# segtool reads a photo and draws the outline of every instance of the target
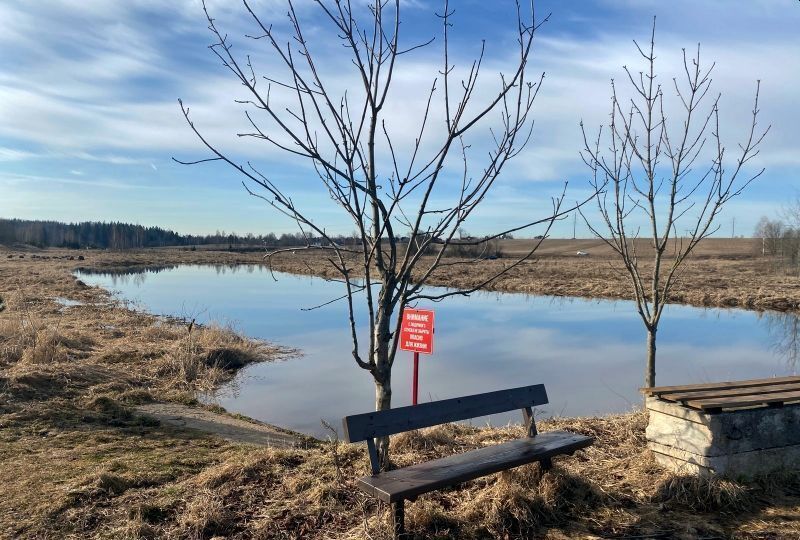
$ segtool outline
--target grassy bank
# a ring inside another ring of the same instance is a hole
[[[228,328],[188,326],[185,322],[162,320],[114,301],[104,290],[85,286],[70,274],[75,265],[118,266],[121,259],[153,264],[153,254],[92,254],[77,262],[77,253],[51,251],[42,259],[0,257],[0,293],[9,304],[0,321],[0,538],[385,538],[388,533],[388,508],[358,493],[354,481],[369,470],[364,447],[329,441],[288,449],[263,448],[227,442],[212,435],[170,427],[136,411],[136,405],[154,400],[194,404],[195,391],[226,381],[243,364],[283,357],[287,351],[244,338]],[[658,467],[644,446],[645,416],[635,413],[592,419],[560,419],[540,422],[540,430],[567,429],[596,437],[596,445],[571,457],[557,458],[553,469],[543,475],[535,464],[426,496],[407,505],[407,527],[417,538],[726,538],[800,538],[800,481],[793,477],[767,477],[754,482],[704,481],[673,475]],[[393,459],[401,466],[519,436],[518,428],[441,427],[393,438]],[[200,254],[211,259],[249,257],[235,254]]]

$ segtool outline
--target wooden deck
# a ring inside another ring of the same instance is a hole
[[[800,376],[789,376],[764,379],[741,381],[644,388],[640,390],[646,395],[670,402],[678,403],[690,408],[711,413],[722,411],[765,406],[778,407],[792,403],[800,403]]]

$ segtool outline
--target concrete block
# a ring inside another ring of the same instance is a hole
[[[677,472],[688,474],[720,474],[734,477],[745,476],[790,469],[800,469],[800,405],[790,405],[779,408],[755,408],[710,414],[690,409],[679,404],[649,397],[647,404],[649,411],[649,421],[646,433],[648,444],[661,464]]]

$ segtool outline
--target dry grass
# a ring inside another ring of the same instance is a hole
[[[596,445],[571,457],[556,458],[553,470],[543,473],[537,464],[526,466],[424,496],[406,506],[407,528],[414,538],[695,538],[762,537],[788,538],[799,535],[797,497],[800,482],[795,478],[766,478],[746,485],[729,481],[676,477],[660,469],[643,446],[644,417],[640,413],[603,418],[555,420],[541,423],[542,430],[567,428],[596,436]],[[241,448],[222,448],[218,459],[183,477],[157,484],[153,475],[141,475],[119,466],[112,470],[105,467],[75,483],[72,498],[82,501],[83,518],[95,524],[80,531],[89,535],[137,534],[157,538],[389,538],[389,507],[359,493],[354,481],[369,470],[363,447],[330,443],[315,448],[286,450]],[[391,449],[397,464],[423,461],[455,451],[463,451],[521,435],[519,428],[482,429],[459,426],[443,426],[395,438]],[[58,516],[54,525],[66,526]]]
[[[115,303],[104,291],[87,287],[70,276],[70,259],[0,259],[0,292],[9,306],[0,316],[0,506],[0,538],[388,538],[388,507],[359,493],[354,482],[370,470],[364,447],[333,442],[290,450],[258,449],[163,425],[135,413],[131,405],[154,399],[192,402],[195,391],[220,382],[243,365],[282,353],[263,343],[254,343],[227,327],[190,327],[177,321],[164,321]],[[541,421],[540,430],[567,429],[596,437],[596,444],[572,457],[557,458],[553,469],[544,473],[535,464],[421,497],[407,506],[407,525],[414,538],[800,538],[800,481],[794,477],[765,477],[749,483],[676,476],[658,467],[644,445],[645,416],[636,413],[598,418]],[[447,425],[394,437],[392,456],[397,465],[415,463],[521,436],[518,427],[482,429],[460,425]],[[102,265],[123,259],[148,260],[148,256],[102,254]],[[83,304],[65,308],[53,300],[60,296]]]
[[[713,239],[705,242],[683,265],[669,302],[708,307],[735,307],[760,310],[768,309],[784,311],[800,309],[800,281],[777,268],[773,259],[758,256],[750,239],[724,240]],[[633,299],[629,278],[621,264],[595,240],[547,240],[531,259],[514,268],[490,284],[487,290],[543,295],[615,299]],[[501,271],[524,253],[530,241],[509,241],[512,245],[504,244],[502,249],[510,256],[506,259],[472,261],[467,264],[442,267],[435,270],[428,284],[456,288],[468,288],[483,282]],[[299,252],[283,254],[272,259],[273,269],[294,273],[337,277],[336,271],[319,252]],[[577,249],[587,250],[592,254],[587,257],[575,257]],[[646,263],[641,270],[645,275],[649,272]]]
[[[192,447],[173,449],[187,437],[159,427],[156,439],[141,440],[142,435],[158,427],[153,419],[136,416],[129,405],[157,399],[196,403],[195,392],[223,382],[248,363],[273,359],[287,353],[265,343],[248,340],[231,327],[187,325],[178,321],[167,321],[129,309],[98,288],[89,288],[70,274],[73,263],[65,256],[48,259],[3,259],[0,263],[0,293],[7,307],[0,316],[0,468],[6,492],[0,495],[0,537],[69,537],[73,521],[91,528],[90,515],[82,510],[88,499],[115,497],[127,491],[175,479],[175,475],[153,478],[151,472],[139,470],[148,463],[146,456],[160,448],[165,437],[171,450],[164,452],[160,468],[190,470],[210,461],[197,460],[198,448],[205,444],[192,435]],[[112,472],[120,461],[135,463],[136,474],[130,477]],[[54,515],[70,515],[70,524],[53,525]],[[63,306],[61,298],[77,301],[77,305]],[[221,446],[217,440],[207,446]]]
[[[144,338],[156,341],[165,339],[171,343],[171,347],[153,363],[155,374],[162,380],[166,379],[172,387],[193,390],[210,390],[230,378],[230,374],[247,365],[268,358],[274,358],[282,353],[279,349],[261,341],[247,339],[230,326],[224,327],[216,324],[200,327],[191,324],[185,328],[177,328],[173,325],[157,324],[146,329]]]

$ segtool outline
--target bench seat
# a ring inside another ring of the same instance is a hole
[[[369,494],[386,502],[392,503],[406,499],[415,499],[418,495],[532,462],[545,461],[554,456],[562,454],[570,454],[577,450],[590,446],[594,440],[590,437],[563,431],[550,431],[541,433],[533,437],[514,440],[414,465],[361,478],[358,484],[359,488]]]

